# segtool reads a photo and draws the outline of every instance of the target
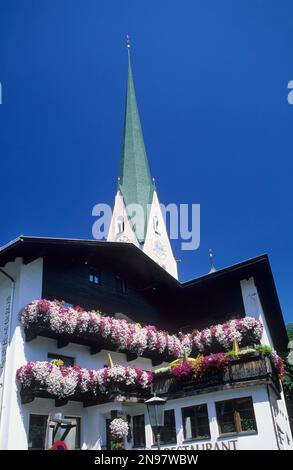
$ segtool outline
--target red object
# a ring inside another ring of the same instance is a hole
[[[53,450],[58,451],[63,450],[61,451],[65,450],[68,450],[68,448],[65,442],[63,441],[56,441],[49,450]]]

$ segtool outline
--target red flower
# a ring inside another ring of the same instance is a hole
[[[85,312],[85,309],[82,307],[78,305],[74,307],[75,310],[79,312]]]

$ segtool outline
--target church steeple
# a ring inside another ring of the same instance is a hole
[[[122,151],[121,153],[120,170],[118,181],[118,190],[116,195],[113,213],[107,240],[112,241],[133,243],[163,268],[177,279],[177,265],[172,251],[161,208],[154,183],[151,177],[136,100],[131,66],[130,49],[130,43],[128,39],[127,43],[128,53],[128,75]],[[136,208],[140,208],[139,215]],[[133,218],[133,208],[135,214]]]
[[[152,181],[147,157],[144,142],[140,119],[137,105],[130,58],[130,44],[128,41],[128,78],[127,85],[123,140],[121,158],[119,179],[118,180],[118,188],[123,195],[126,207],[130,204],[137,204],[144,209],[144,220],[138,219],[134,228],[140,244],[144,242],[147,226],[147,208],[152,202],[154,187]]]

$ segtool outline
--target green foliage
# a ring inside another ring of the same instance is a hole
[[[259,353],[261,357],[266,357],[264,356],[271,357],[272,355],[272,348],[270,346],[264,345],[257,345],[255,348]]]
[[[169,372],[171,370],[171,366],[169,365],[167,366],[165,366],[157,369],[152,372],[156,375],[161,374],[163,374]]]
[[[232,357],[236,357],[234,350],[229,350],[231,351],[226,352],[226,354],[229,358]]]
[[[287,326],[287,332],[289,340],[289,341],[293,340],[293,323],[288,323]]]
[[[244,349],[241,349],[236,355],[234,350],[231,350],[227,352],[226,351],[226,355],[230,358],[237,357],[242,357],[248,355],[246,356],[252,355],[256,352],[256,348],[248,348],[248,347]]]
[[[289,364],[288,359],[287,361],[288,352],[287,352],[282,355],[285,365],[286,371],[285,376],[283,382],[284,390],[285,394],[288,398],[290,395],[292,400],[293,396],[293,365]],[[287,326],[287,331],[289,339],[291,342],[293,339],[293,323],[289,323]]]

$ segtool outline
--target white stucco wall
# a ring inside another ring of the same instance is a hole
[[[42,297],[42,272],[43,266],[42,259],[36,260],[24,266],[21,259],[17,259],[14,263],[5,266],[5,271],[15,278],[15,288],[12,317],[10,342],[7,352],[5,379],[5,386],[3,390],[3,398],[2,417],[0,425],[0,449],[27,449],[27,436],[29,417],[30,412],[42,414],[55,410],[54,412],[64,412],[68,415],[70,410],[74,411],[74,416],[86,417],[89,426],[86,435],[86,442],[84,446],[97,446],[96,433],[91,433],[89,429],[103,428],[99,423],[106,419],[98,412],[93,412],[91,408],[83,409],[81,404],[72,402],[62,410],[54,407],[54,401],[37,399],[29,405],[21,405],[20,400],[19,387],[15,379],[17,369],[29,361],[46,361],[48,353],[54,353],[74,357],[76,363],[82,367],[96,369],[100,368],[108,363],[108,351],[102,351],[96,355],[91,355],[88,348],[81,345],[71,344],[59,350],[55,340],[39,337],[28,343],[25,342],[23,329],[19,322],[19,315],[27,303]],[[0,315],[3,319],[3,311],[6,306],[6,297],[11,293],[11,282],[1,276],[0,287]],[[123,365],[130,365],[134,362],[127,362],[125,354],[111,352],[113,361]],[[151,360],[144,358],[138,358],[135,362],[136,366],[147,370],[151,370]]]
[[[25,434],[24,426],[20,409],[20,399],[17,386],[15,379],[15,374],[17,369],[26,362],[26,358],[23,337],[23,332],[19,322],[19,314],[26,304],[36,298],[41,298],[42,292],[42,259],[38,259],[26,265],[22,263],[22,259],[17,259],[14,263],[10,263],[5,267],[5,271],[12,275],[15,280],[15,286],[11,326],[11,333],[7,355],[5,369],[5,380],[3,392],[3,404],[1,416],[0,431],[0,449],[12,449],[19,448],[17,442],[20,442],[21,448],[24,448],[23,438]]]
[[[263,345],[268,345],[273,346],[273,342],[271,336],[267,323],[265,316],[265,313],[262,306],[257,288],[254,281],[253,277],[248,278],[240,281],[242,295],[244,306],[246,316],[250,316],[256,319],[261,321],[264,327],[263,336],[261,341]]]
[[[42,297],[42,260],[38,259],[24,266],[21,259],[17,259],[14,263],[10,263],[4,268],[16,279],[11,335],[6,364],[6,371],[0,435],[0,449],[28,449],[28,439],[29,417],[30,413],[49,414],[61,413],[67,416],[81,416],[81,443],[83,449],[98,449],[106,444],[106,432],[105,419],[110,417],[110,412],[115,409],[125,416],[145,413],[146,433],[146,445],[149,449],[153,444],[151,431],[146,410],[144,405],[138,405],[126,406],[120,403],[112,403],[85,408],[79,402],[69,402],[66,406],[55,408],[55,400],[43,399],[35,399],[32,403],[21,405],[20,400],[19,387],[16,383],[15,378],[16,370],[28,361],[41,360],[47,360],[47,353],[53,353],[74,357],[76,363],[83,367],[90,368],[99,368],[108,363],[108,351],[103,351],[96,355],[90,355],[88,348],[81,345],[70,344],[64,348],[58,349],[55,340],[39,337],[28,343],[24,341],[23,330],[19,323],[19,314],[27,303]],[[216,393],[198,395],[178,400],[171,400],[167,402],[166,409],[175,409],[177,436],[177,445],[183,445],[183,434],[181,408],[185,406],[207,403],[210,423],[211,437],[210,442],[214,443],[226,440],[237,439],[237,449],[277,449],[277,444],[270,404],[265,386],[242,389],[228,390]],[[215,401],[233,398],[242,396],[252,396],[258,429],[258,434],[220,438],[216,419]],[[4,297],[8,295],[11,287],[9,281],[0,279],[0,315],[5,307]],[[147,370],[151,369],[151,360],[144,358],[139,358],[134,362],[136,366]],[[124,354],[111,352],[114,363],[129,365]],[[278,408],[277,422],[283,423],[286,411],[282,404]],[[263,311],[256,308],[253,312],[251,306],[247,306],[247,315],[263,315]],[[251,291],[244,290],[244,303]],[[269,342],[269,331],[265,340]],[[248,287],[252,288],[254,284],[250,283]],[[200,441],[201,446],[206,441]],[[131,443],[126,446],[132,448]],[[244,287],[248,285],[243,283]]]
[[[260,386],[256,387],[248,387],[243,389],[224,391],[207,394],[202,394],[187,398],[167,401],[166,410],[171,409],[175,409],[175,415],[177,435],[177,446],[162,446],[162,448],[176,448],[181,447],[184,449],[184,445],[193,446],[195,450],[198,444],[198,449],[205,449],[206,444],[211,443],[214,447],[214,444],[233,440],[237,440],[236,446],[237,450],[245,450],[256,449],[261,450],[278,449],[268,398],[267,391],[265,386]],[[253,400],[255,416],[258,430],[256,434],[242,435],[232,434],[224,437],[220,436],[217,423],[215,402],[240,397],[247,397],[251,396]],[[207,440],[196,440],[184,442],[181,408],[194,405],[205,404],[207,404],[209,417],[211,438]],[[151,448],[153,442],[150,424],[146,424],[146,447]],[[148,423],[148,419],[147,412],[145,412],[145,422]]]

